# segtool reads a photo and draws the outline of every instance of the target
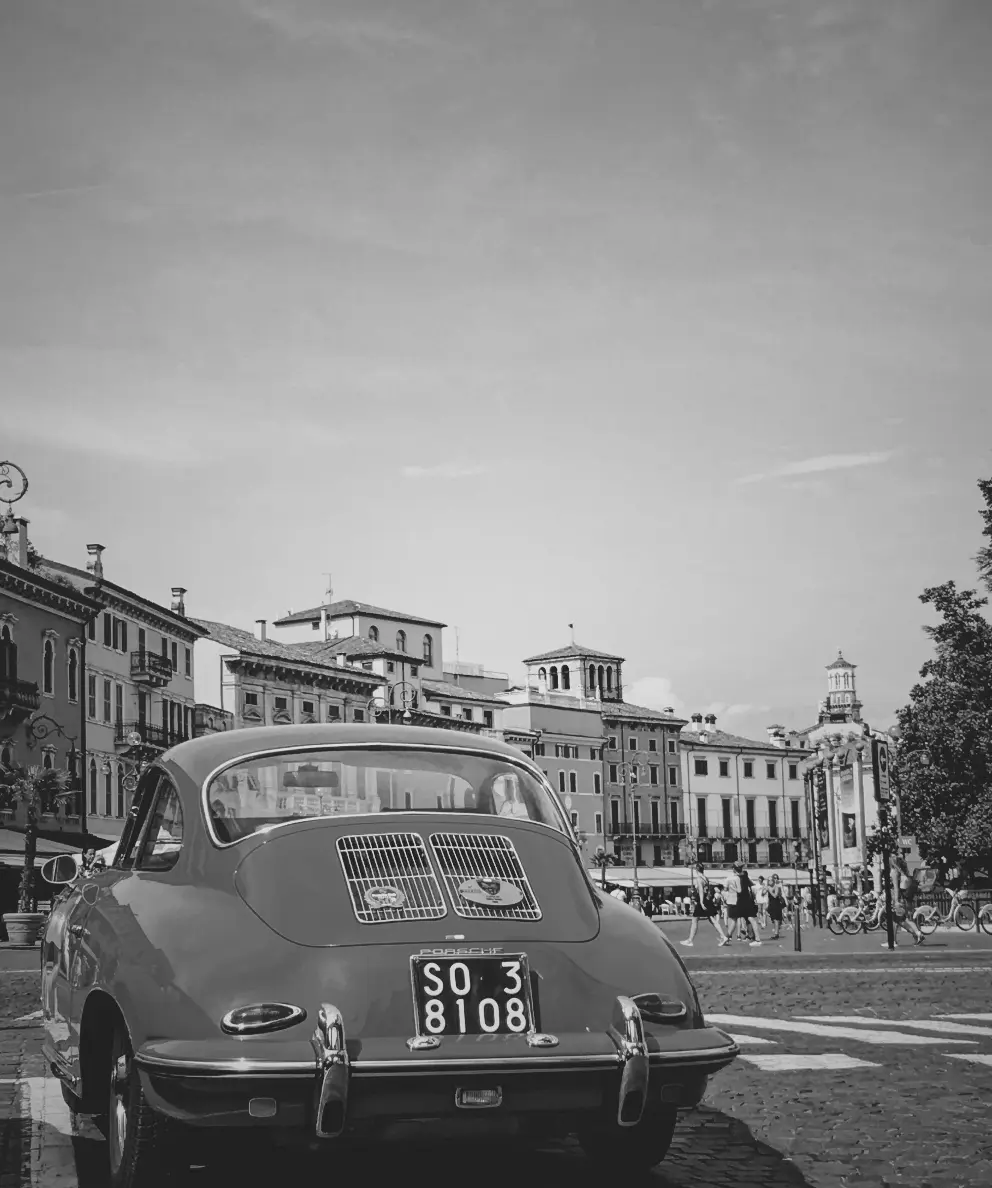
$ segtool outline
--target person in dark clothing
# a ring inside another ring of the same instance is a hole
[[[740,890],[738,894],[738,914],[739,928],[742,933],[746,928],[753,937],[750,944],[761,944],[759,937],[757,918],[757,909],[753,885],[746,869],[741,862],[734,864],[734,870],[740,881]]]

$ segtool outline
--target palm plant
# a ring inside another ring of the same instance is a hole
[[[36,766],[0,765],[0,810],[15,808],[18,804],[25,805],[25,837],[24,864],[18,892],[18,912],[24,913],[32,911],[34,872],[40,814],[50,811],[69,786],[71,779],[70,773]]]

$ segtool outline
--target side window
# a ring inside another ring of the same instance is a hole
[[[164,871],[172,868],[178,859],[183,839],[183,816],[179,795],[172,783],[164,775],[159,785],[153,809],[147,825],[143,832],[138,854],[133,869],[148,871]]]
[[[159,784],[163,779],[161,771],[153,768],[142,776],[135,793],[123,830],[115,861],[114,866],[121,869],[130,869],[133,864],[139,838],[154,801]]]

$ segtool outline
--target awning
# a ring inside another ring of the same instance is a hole
[[[640,886],[670,888],[691,886],[695,873],[687,866],[637,867],[637,882]],[[808,885],[811,881],[810,872],[805,867],[795,871],[790,867],[747,868],[753,885],[761,875],[768,883],[776,873],[784,885]],[[634,870],[631,866],[621,867],[606,867],[606,882],[631,888],[634,884]],[[705,876],[711,883],[723,885],[732,872],[729,868],[705,869]],[[603,878],[599,867],[589,869],[589,876],[598,884]]]

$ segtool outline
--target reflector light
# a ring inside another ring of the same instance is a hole
[[[249,1113],[251,1117],[266,1118],[275,1116],[277,1109],[277,1104],[275,1099],[266,1097],[254,1097],[249,1100]]]
[[[222,1030],[229,1034],[254,1034],[282,1029],[306,1020],[306,1011],[302,1008],[288,1004],[278,1003],[261,1003],[236,1008],[226,1013],[221,1022]]]

